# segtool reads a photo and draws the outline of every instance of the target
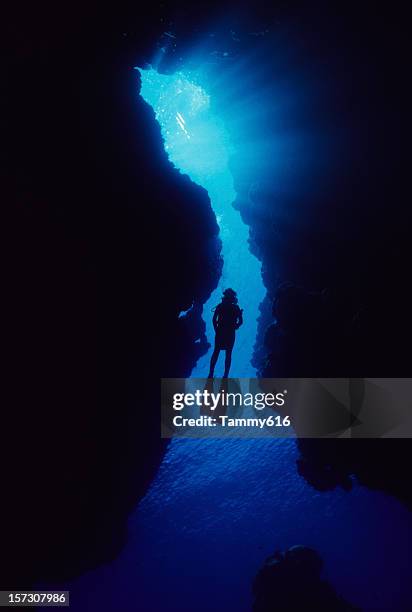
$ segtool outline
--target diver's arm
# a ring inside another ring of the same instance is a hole
[[[214,312],[213,319],[213,325],[215,332],[217,331],[218,323],[218,318],[219,314],[218,312],[218,308],[216,308]]]
[[[239,312],[237,320],[236,329],[238,329],[243,323],[243,309],[239,309]]]

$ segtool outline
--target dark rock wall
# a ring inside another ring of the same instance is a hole
[[[389,18],[385,11],[317,4],[287,12],[264,51],[273,58],[273,67],[267,66],[269,86],[273,92],[274,110],[267,110],[267,138],[296,138],[295,150],[272,162],[273,175],[266,177],[267,160],[263,159],[264,176],[249,198],[242,199],[242,212],[250,225],[255,250],[262,259],[264,281],[272,300],[278,297],[278,287],[286,282],[292,285],[287,292],[284,287],[273,316],[278,320],[278,332],[267,336],[267,363],[261,358],[261,372],[268,376],[326,376],[408,376],[410,372],[408,356],[412,338],[410,321],[411,295],[408,282],[411,251],[410,183],[407,166],[408,151],[409,101],[405,80],[408,43],[402,12],[392,12]],[[281,100],[276,108],[276,97],[283,94],[288,102]],[[264,342],[265,331],[262,325],[260,345]],[[283,32],[282,46],[278,40]]]
[[[262,319],[255,358],[261,375],[269,377],[347,377],[352,376],[409,377],[411,373],[409,353],[412,342],[410,272],[412,257],[409,171],[407,165],[409,142],[409,98],[405,79],[407,58],[410,54],[405,14],[399,8],[389,13],[364,6],[355,10],[348,4],[344,7],[322,5],[321,10],[311,6],[291,14],[289,32],[286,39],[296,52],[292,64],[286,53],[285,64],[290,66],[292,80],[304,85],[301,101],[295,100],[293,121],[308,129],[308,150],[301,150],[310,170],[291,182],[288,172],[265,181],[252,194],[251,205],[244,197],[242,212],[250,225],[255,250],[262,259],[264,280],[273,309],[272,323]],[[302,455],[298,468],[310,484],[323,491],[339,485],[350,489],[350,476],[355,475],[362,484],[394,494],[410,505],[411,489],[405,472],[406,458],[410,452],[410,440],[301,440],[299,446]]]
[[[65,578],[116,555],[124,541],[126,519],[154,475],[166,445],[159,439],[158,375],[181,376],[190,373],[200,348],[193,343],[203,332],[198,308],[183,325],[177,315],[195,300],[201,305],[218,280],[220,246],[216,222],[206,193],[172,168],[167,160],[153,111],[138,97],[138,74],[132,67],[142,59],[140,46],[148,48],[152,34],[150,18],[146,27],[135,18],[135,29],[143,38],[130,49],[121,32],[125,15],[91,4],[86,7],[71,5],[66,11],[51,5],[10,15],[11,54],[8,75],[9,127],[5,255],[6,348],[8,400],[3,404],[1,480],[7,495],[3,498],[1,522],[1,582],[3,587],[26,586],[36,579]]]

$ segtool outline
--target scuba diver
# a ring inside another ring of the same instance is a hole
[[[243,310],[238,307],[236,291],[229,288],[224,291],[221,303],[214,308],[213,325],[216,333],[215,338],[215,345],[210,364],[210,368],[208,378],[213,378],[214,374],[214,370],[221,350],[226,350],[224,378],[228,377],[231,364],[231,357],[235,339],[235,332],[243,324]]]

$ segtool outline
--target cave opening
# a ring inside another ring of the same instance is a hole
[[[203,317],[206,327],[206,336],[210,346],[206,354],[201,356],[192,372],[192,376],[201,378],[207,376],[210,358],[213,347],[214,332],[212,323],[213,309],[220,301],[223,290],[231,286],[237,292],[240,307],[244,309],[244,324],[238,331],[232,358],[231,375],[235,377],[254,377],[256,372],[251,363],[256,338],[259,307],[265,296],[265,290],[262,279],[260,261],[248,250],[249,229],[233,205],[237,197],[230,162],[231,155],[235,152],[229,133],[215,109],[211,96],[200,83],[199,76],[192,72],[185,73],[163,74],[152,68],[139,69],[141,76],[141,96],[153,108],[157,120],[160,125],[165,149],[171,162],[180,172],[189,176],[194,182],[207,190],[220,230],[223,265],[222,273],[217,287],[203,307]],[[222,368],[222,361],[218,361],[218,368]],[[187,315],[182,311],[181,316]]]
[[[116,560],[70,582],[71,597],[85,602],[80,609],[86,611],[92,591],[96,606],[103,610],[119,610],[119,592],[125,609],[171,609],[202,612],[227,609],[250,610],[252,606],[252,580],[265,557],[296,544],[307,545],[317,550],[323,559],[331,582],[341,594],[363,609],[390,608],[398,596],[400,584],[408,584],[410,549],[405,533],[409,513],[395,498],[355,485],[350,493],[340,487],[321,493],[300,476],[296,468],[299,452],[293,440],[265,439],[206,439],[192,440],[173,438],[170,443],[163,461],[148,491],[130,518],[128,543]],[[256,319],[260,300],[252,279],[261,283],[260,265],[248,250],[248,229],[232,204],[237,195],[229,161],[233,152],[231,138],[214,111],[213,100],[192,75],[162,75],[151,69],[142,71],[142,95],[156,112],[169,158],[176,168],[208,191],[220,225],[224,259],[228,265],[228,249],[234,248],[240,269],[230,268],[230,281],[223,276],[216,291],[203,309],[211,341],[211,308],[219,301],[221,289],[230,282],[238,292],[250,328],[245,347],[238,338],[234,353],[233,375],[252,373],[250,361],[256,334]],[[256,88],[252,94],[262,98],[260,106],[242,98],[239,104],[242,109],[250,108],[259,127],[243,145],[248,148],[243,168],[255,162],[248,175],[266,172],[269,165],[282,175],[283,190],[300,184],[293,177],[303,176],[301,161],[306,153],[299,149],[296,159],[290,156],[297,139],[280,137],[279,126],[286,130],[291,123],[278,121],[272,132],[263,126],[265,93]],[[388,573],[386,558],[396,559],[395,573]],[[271,199],[266,206],[279,207],[279,200]],[[314,147],[309,147],[313,159],[319,159]],[[250,276],[253,264],[258,269],[254,277]],[[240,281],[245,283],[245,293],[241,294]],[[287,112],[298,113],[290,103]],[[208,364],[207,354],[202,360],[204,369]],[[202,376],[196,367],[193,375]]]

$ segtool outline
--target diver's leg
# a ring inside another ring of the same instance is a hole
[[[214,374],[214,370],[217,362],[220,351],[220,349],[216,348],[215,348],[212,354],[210,364],[210,368],[208,376],[208,378],[213,378]]]
[[[225,367],[224,376],[222,377],[226,378],[228,377],[231,364],[231,361],[232,349],[228,349],[226,350],[225,363]]]

